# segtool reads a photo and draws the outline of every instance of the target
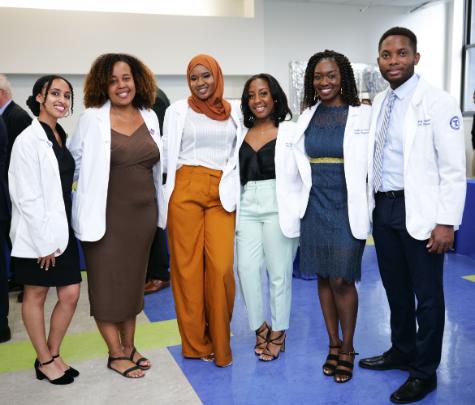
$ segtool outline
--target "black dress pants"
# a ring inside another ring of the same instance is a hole
[[[8,295],[8,288],[7,265],[7,248],[6,233],[8,228],[8,224],[6,220],[0,220],[0,333],[7,329],[8,325],[9,302]]]
[[[429,253],[426,247],[427,240],[416,240],[407,232],[404,196],[391,198],[377,194],[376,204],[373,214],[373,234],[380,273],[387,296],[391,313],[390,325],[392,347],[409,363],[410,376],[424,379],[433,377],[440,362],[445,318],[445,306],[443,288],[443,269],[444,255]]]
[[[167,281],[170,279],[169,270],[169,256],[167,242],[166,232],[161,228],[157,228],[156,234],[152,243],[146,279],[149,280],[158,280]]]

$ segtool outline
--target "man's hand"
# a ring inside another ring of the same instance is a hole
[[[451,249],[452,249],[454,241],[454,230],[452,225],[442,225],[438,224],[433,230],[431,234],[430,238],[426,246],[430,253],[437,253],[439,254],[444,253]]]

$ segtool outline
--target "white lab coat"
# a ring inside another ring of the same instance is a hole
[[[102,238],[106,230],[106,207],[110,168],[111,142],[110,107],[110,101],[107,101],[101,108],[89,108],[81,115],[76,132],[68,141],[68,147],[76,162],[75,179],[77,187],[73,195],[72,218],[72,224],[76,237],[82,241],[96,241]],[[162,148],[157,115],[151,110],[140,110],[143,119],[153,139],[156,143],[162,157]],[[161,208],[159,203],[161,192],[161,165],[160,161],[153,166],[153,175],[157,196],[157,204],[160,212]]]
[[[172,104],[166,111],[163,129],[164,134],[163,139],[164,155],[163,162],[163,171],[167,173],[167,180],[161,198],[161,209],[159,212],[159,226],[165,230],[167,222],[168,205],[175,186],[175,179],[178,163],[178,157],[180,152],[182,136],[187,113],[189,108],[187,100],[181,100]],[[224,209],[229,212],[234,212],[239,201],[239,190],[238,157],[239,149],[238,145],[242,144],[242,131],[241,116],[239,104],[235,102],[231,102],[232,109],[230,117],[236,127],[236,140],[233,146],[234,150],[225,167],[219,185],[219,194],[221,203]]]
[[[64,252],[68,244],[69,234],[58,163],[52,145],[38,120],[34,119],[31,125],[24,130],[17,138],[13,146],[9,170],[9,189],[12,202],[12,216],[10,234],[12,244],[11,256],[23,258],[35,258],[47,256],[53,253],[57,256]]]
[[[368,138],[371,116],[371,108],[365,104],[358,107],[349,106],[347,121],[345,128],[343,144],[344,169],[347,191],[348,214],[351,232],[356,239],[366,240],[370,232],[370,221],[368,209],[367,187],[366,183],[368,162]],[[301,213],[303,218],[308,202],[309,194],[312,184],[311,169],[309,159],[305,152],[304,134],[319,103],[303,111],[297,123],[297,143],[299,162],[299,168],[302,179],[306,186],[307,194],[302,198]]]
[[[301,200],[308,192],[300,176],[297,164],[297,160],[294,155],[296,151],[295,147],[296,123],[285,121],[279,124],[275,150],[275,155],[276,193],[280,228],[285,236],[291,238],[299,237],[300,233],[300,210]],[[244,127],[243,141],[247,133],[248,129]]]
[[[409,233],[414,239],[427,240],[436,224],[453,225],[457,229],[461,222],[465,200],[466,184],[465,147],[463,121],[456,101],[447,93],[430,85],[420,78],[405,116],[403,133],[404,173],[404,192],[406,215],[406,226]],[[369,142],[368,188],[370,217],[375,204],[372,187],[373,181],[373,156],[378,117],[388,90],[377,95],[374,101]]]

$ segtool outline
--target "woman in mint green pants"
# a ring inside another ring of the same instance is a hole
[[[305,211],[300,198],[305,188],[299,174],[293,143],[295,124],[284,120],[291,115],[285,94],[275,78],[267,74],[260,74],[251,77],[245,84],[241,106],[247,131],[239,152],[240,180],[243,187],[240,201],[236,239],[238,272],[242,292],[247,309],[251,328],[256,334],[255,353],[264,361],[270,361],[278,358],[281,351],[285,350],[285,332],[289,326],[291,299],[292,265],[297,246],[300,229],[300,213]],[[261,266],[264,262],[269,277],[271,320],[270,326],[265,317],[262,287],[267,284],[261,276]]]

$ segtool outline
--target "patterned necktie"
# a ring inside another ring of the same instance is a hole
[[[396,94],[391,90],[388,97],[381,126],[376,136],[375,147],[373,161],[373,189],[375,193],[379,191],[382,183],[382,173],[383,153],[386,136],[388,129],[390,120],[390,116],[394,103],[396,96]]]

